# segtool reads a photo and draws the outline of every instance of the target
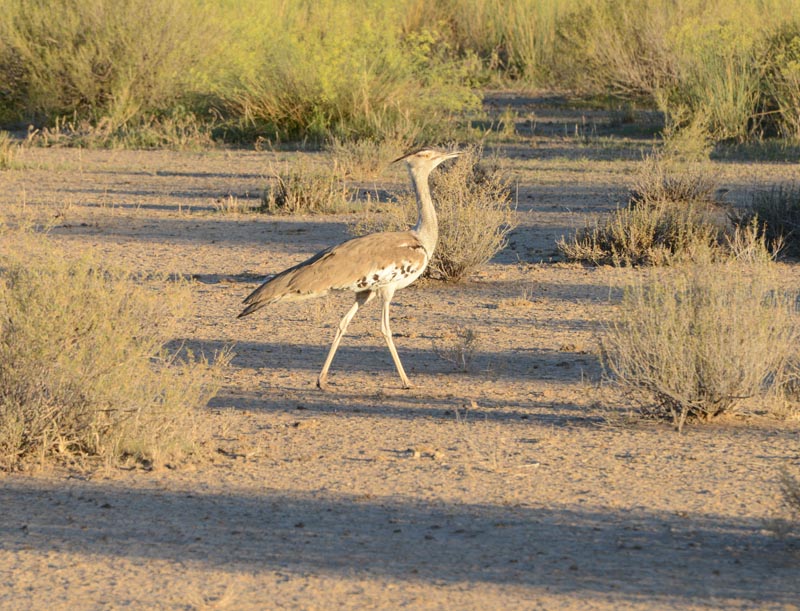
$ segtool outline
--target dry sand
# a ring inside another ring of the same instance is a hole
[[[500,156],[519,182],[519,220],[508,248],[466,283],[452,286],[426,280],[397,293],[392,312],[396,344],[415,388],[403,391],[380,333],[377,305],[359,312],[334,361],[327,394],[313,386],[338,321],[351,297],[275,307],[238,321],[239,304],[260,279],[346,237],[350,215],[293,217],[222,214],[213,209],[217,198],[258,198],[269,163],[298,154],[225,151],[194,153],[29,149],[19,158],[24,167],[0,173],[0,206],[24,201],[55,218],[54,236],[69,250],[93,247],[141,271],[166,271],[192,277],[196,308],[179,341],[207,353],[231,344],[237,353],[224,389],[206,410],[216,446],[210,460],[153,471],[113,469],[0,475],[0,610],[109,609],[800,609],[800,554],[796,537],[776,538],[768,524],[782,512],[777,473],[800,462],[797,422],[731,417],[676,434],[669,425],[626,420],[626,398],[598,392],[597,333],[620,291],[639,272],[557,263],[554,240],[621,201],[648,140],[605,136],[603,122],[586,136],[575,137],[566,118],[553,115],[551,136],[523,139],[504,147]],[[729,201],[746,201],[752,191],[796,176],[797,165],[719,162]],[[469,371],[460,371],[439,354],[460,329],[471,329],[479,338]],[[383,189],[405,186],[402,168],[389,168],[375,182]],[[798,278],[797,266],[786,266],[787,277]],[[548,124],[540,111],[538,129]]]

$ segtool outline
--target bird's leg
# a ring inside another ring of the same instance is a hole
[[[405,372],[393,342],[390,326],[389,313],[389,306],[393,291],[382,295],[383,302],[381,324],[381,331],[387,344],[403,384],[403,388],[407,389],[411,387],[410,382]]]
[[[327,357],[317,381],[317,386],[322,390],[327,389],[327,377],[328,371],[341,340],[345,333],[350,322],[360,307],[364,305],[373,299],[376,294],[372,292],[356,293],[356,301],[350,309],[341,320],[338,325],[336,333]]]

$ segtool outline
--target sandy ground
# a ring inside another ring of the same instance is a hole
[[[466,283],[452,286],[425,280],[396,294],[392,312],[396,344],[415,388],[403,391],[379,331],[379,308],[372,304],[355,319],[334,361],[327,394],[313,386],[338,321],[352,298],[276,306],[237,322],[240,302],[264,277],[346,237],[350,216],[275,217],[216,213],[214,201],[229,196],[258,199],[271,161],[296,159],[298,154],[231,151],[192,153],[29,149],[21,156],[22,167],[0,173],[0,206],[23,202],[51,214],[65,249],[95,248],[142,271],[165,271],[192,277],[197,307],[180,340],[207,353],[234,344],[236,355],[224,389],[206,410],[218,449],[210,460],[170,469],[69,471],[0,475],[0,608],[11,611],[38,609],[800,609],[800,545],[795,537],[778,538],[769,525],[781,512],[777,473],[800,463],[798,423],[732,417],[677,434],[668,425],[626,420],[626,399],[598,391],[597,333],[620,291],[639,271],[575,266],[557,261],[555,239],[621,202],[641,154],[652,143],[644,137],[607,134],[607,124],[537,112],[537,136],[522,137],[502,148],[501,159],[519,182],[519,225],[507,249]],[[729,201],[745,201],[754,190],[797,177],[797,165],[725,161],[717,163]],[[439,354],[458,329],[471,329],[479,339],[469,371],[460,371]],[[375,180],[379,188],[396,189],[406,184],[402,168],[389,168]],[[786,266],[787,277],[800,278],[795,266]]]

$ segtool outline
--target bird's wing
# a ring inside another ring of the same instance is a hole
[[[428,253],[414,233],[408,231],[376,233],[355,238],[320,252],[309,259],[269,279],[246,298],[244,302],[248,307],[239,315],[244,316],[270,303],[280,300],[301,300],[324,295],[332,290],[351,290],[357,292],[369,290],[421,274],[428,262]]]

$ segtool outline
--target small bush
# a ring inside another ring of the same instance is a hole
[[[439,239],[435,252],[426,272],[426,276],[451,281],[461,280],[487,262],[505,246],[507,234],[516,226],[515,210],[507,177],[496,164],[486,165],[479,163],[482,151],[480,147],[474,146],[464,151],[455,162],[433,172],[430,179],[433,198],[439,221]],[[355,226],[354,233],[364,233],[368,231],[387,231],[404,230],[415,224],[418,212],[414,194],[409,192],[399,198],[398,205],[389,207],[387,217],[380,219],[371,216]]]
[[[440,341],[433,340],[432,344],[435,354],[444,360],[452,364],[462,373],[466,373],[471,370],[477,352],[479,341],[478,334],[472,329],[468,327],[455,327],[454,329],[443,336]]]
[[[716,182],[703,165],[689,166],[676,166],[671,162],[655,155],[645,160],[633,186],[628,205],[616,211],[603,221],[577,231],[572,239],[561,238],[556,245],[569,260],[589,262],[593,264],[636,265],[665,265],[682,258],[705,257],[719,245],[724,229],[724,221],[712,199],[717,186]]]
[[[306,162],[300,162],[291,166],[287,164],[283,171],[273,170],[273,178],[262,197],[262,211],[275,214],[337,213],[354,211],[358,192],[349,187],[337,163],[332,168],[321,170]]]
[[[105,268],[96,257],[88,254],[77,260],[65,260],[58,248],[40,235],[27,234],[11,235],[9,230],[3,235],[4,247],[0,257],[0,469],[13,469],[32,459],[98,457],[112,464],[127,458],[150,464],[178,459],[198,449],[202,436],[197,417],[199,409],[215,394],[227,355],[221,355],[213,365],[200,358],[178,357],[164,348],[167,341],[175,338],[178,317],[189,308],[188,288],[169,284],[154,288],[136,283],[127,272]]]
[[[784,292],[780,287],[773,263],[747,265],[730,261],[723,264],[705,264],[679,267],[669,274],[651,274],[648,279],[626,290],[616,319],[607,326],[601,343],[604,362],[615,383],[638,398],[642,413],[672,420],[679,430],[687,419],[707,420],[735,408],[744,401],[762,395],[768,387],[781,381],[795,354],[800,331],[795,310],[797,295]]]
[[[13,161],[19,147],[8,133],[4,131],[0,131],[0,170],[10,169],[13,165]]]
[[[777,185],[770,190],[755,193],[749,206],[742,214],[734,217],[734,222],[740,225],[745,225],[751,223],[756,219],[763,224],[765,236],[768,242],[783,244],[783,254],[794,257],[800,256],[800,185],[794,184]]]
[[[619,266],[658,265],[669,265],[677,259],[691,257],[699,252],[706,253],[715,248],[719,238],[719,227],[709,221],[708,207],[691,204],[662,201],[648,206],[630,206],[619,209],[604,221],[577,231],[573,239],[569,240],[563,237],[556,243],[559,250],[570,260],[587,262],[595,265],[608,264]]]

